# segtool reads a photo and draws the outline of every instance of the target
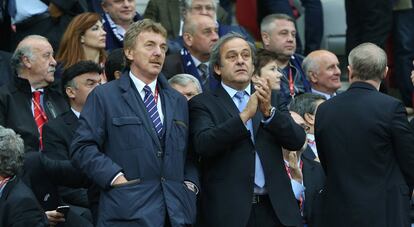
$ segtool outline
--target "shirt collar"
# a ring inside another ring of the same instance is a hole
[[[72,112],[76,115],[77,118],[81,117],[80,116],[80,112],[77,111],[71,107]]]
[[[31,91],[32,93],[36,91],[40,91],[42,94],[44,91],[44,89],[43,88],[35,89],[32,87],[31,86]]]
[[[138,91],[139,92],[141,93],[143,90],[145,85],[147,85],[152,89],[150,90],[154,93],[156,87],[157,81],[157,79],[156,79],[149,84],[145,84],[142,80],[138,79],[132,72],[131,70],[129,73],[129,75]]]
[[[331,94],[333,95],[319,91],[312,88],[311,89],[312,93],[322,95],[328,100],[333,97],[336,96],[336,93]]]
[[[199,65],[203,63],[204,64],[208,66],[209,66],[209,62],[208,61],[206,62],[202,62],[200,61],[192,55],[190,54],[191,57],[196,67],[198,68]]]
[[[235,97],[233,96],[239,91],[237,90],[236,90],[228,86],[222,82],[221,83],[221,84],[226,92],[230,95],[231,98]],[[250,96],[251,90],[251,84],[249,83],[247,87],[243,90]]]

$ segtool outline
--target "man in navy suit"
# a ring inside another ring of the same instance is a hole
[[[188,121],[187,99],[169,86],[165,78],[160,73],[167,49],[166,30],[159,24],[147,18],[132,24],[124,38],[124,53],[130,69],[119,79],[95,88],[89,95],[80,117],[79,127],[74,136],[71,152],[74,164],[78,167],[100,187],[101,191],[97,226],[184,226],[194,223],[196,214],[197,173],[187,153]]]
[[[348,58],[349,80],[351,84],[347,91],[321,104],[316,114],[315,131],[316,143],[320,161],[326,174],[326,182],[324,212],[324,226],[391,226],[396,227],[409,226],[409,212],[411,191],[414,184],[414,133],[407,120],[406,110],[400,101],[379,92],[380,83],[385,77],[388,70],[386,53],[376,45],[371,43],[362,43],[351,51]]]

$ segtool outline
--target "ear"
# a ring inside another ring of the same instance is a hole
[[[133,50],[129,49],[124,49],[124,53],[126,58],[131,61],[133,60]]]
[[[309,125],[313,126],[315,122],[315,115],[309,113],[305,113],[304,115],[304,119],[308,125]]]
[[[351,66],[349,65],[347,66],[348,72],[348,79],[350,83],[352,82],[354,78],[353,77],[352,71],[353,73],[353,71]]]
[[[31,62],[30,58],[26,56],[22,56],[22,59],[21,60],[24,66],[29,69],[31,68]]]
[[[65,91],[67,95],[70,99],[74,99],[76,96],[76,91],[75,93],[74,88],[70,87],[67,87],[65,90]]]
[[[385,79],[387,76],[388,70],[389,70],[388,66],[386,66],[383,78],[381,79]]]
[[[318,78],[315,72],[309,71],[308,73],[310,80],[313,84],[316,84],[318,82]]]
[[[186,32],[187,33],[183,33],[183,40],[186,46],[187,46],[191,47],[193,42],[193,36],[190,34]]]
[[[101,6],[105,13],[106,12],[107,13],[108,12],[107,7],[107,2],[106,4],[105,0],[104,0],[102,1],[101,2]]]
[[[268,46],[270,42],[270,35],[266,32],[261,32],[261,36],[262,40],[264,46]]]
[[[219,65],[214,65],[213,70],[214,68],[214,71],[216,74],[221,76],[221,70]]]

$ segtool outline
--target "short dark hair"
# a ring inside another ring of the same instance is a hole
[[[72,86],[76,87],[75,83],[74,85],[73,83],[73,79],[78,76],[87,73],[96,73],[101,74],[102,72],[102,68],[96,63],[92,61],[88,60],[86,61],[80,61],[69,67],[63,72],[61,84],[63,93],[66,98],[66,88],[70,86]]]
[[[105,74],[108,82],[116,79],[114,74],[116,70],[117,71],[123,71],[123,70],[125,66],[124,56],[124,52],[122,48],[118,48],[111,51],[108,56],[105,63]]]
[[[264,49],[258,49],[257,52],[256,56],[255,69],[254,74],[261,76],[260,75],[260,70],[269,63],[273,61],[277,60],[278,56],[275,52]]]
[[[295,97],[289,105],[289,110],[298,113],[303,119],[306,113],[308,113],[314,115],[316,111],[317,107],[317,101],[322,100],[326,100],[326,97],[322,95],[318,94],[308,93],[304,93]]]

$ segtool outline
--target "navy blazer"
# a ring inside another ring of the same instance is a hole
[[[165,137],[165,147],[159,140],[142,100],[133,84],[128,71],[121,78],[95,88],[89,95],[79,120],[79,127],[74,136],[71,152],[73,162],[101,188],[101,194],[99,207],[98,226],[121,225],[162,226],[167,214],[173,226],[180,226],[193,223],[195,219],[196,208],[195,203],[195,194],[184,186],[183,181],[188,180],[198,184],[197,174],[194,166],[187,160],[188,116],[187,100],[169,86],[164,76],[160,75],[158,79],[159,94],[163,105]],[[123,172],[130,182],[121,186],[111,187],[110,183],[119,172]]]

